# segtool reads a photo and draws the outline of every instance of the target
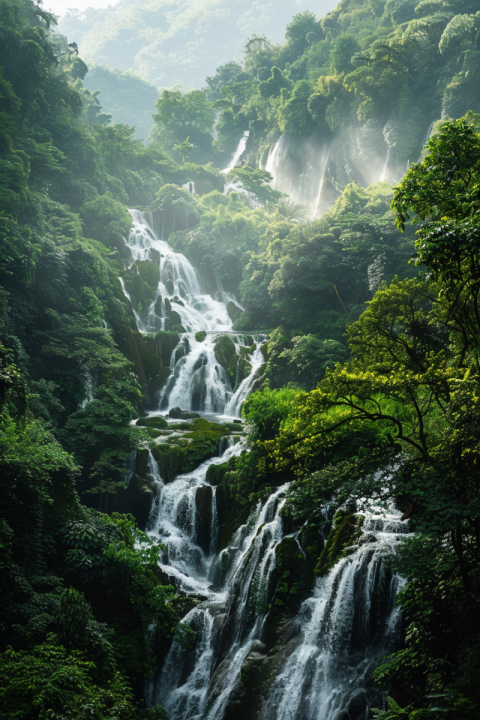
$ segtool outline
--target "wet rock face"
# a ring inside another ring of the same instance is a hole
[[[275,588],[270,615],[267,619],[267,624],[273,622],[279,615],[295,613],[301,604],[311,593],[314,582],[314,564],[318,551],[319,538],[317,530],[305,528],[300,534],[299,538],[285,537],[277,546],[275,550],[276,558]]]
[[[211,486],[206,486],[197,488],[195,500],[196,504],[196,515],[195,542],[207,553],[209,552],[211,543],[212,513],[212,499],[213,495]]]
[[[207,370],[206,363],[206,358],[204,363],[203,358],[199,358],[199,365],[194,372],[191,383],[191,406],[193,410],[200,410],[204,405],[207,390],[206,379]]]
[[[155,299],[155,295],[160,279],[160,271],[158,265],[149,260],[137,260],[129,269],[124,272],[123,277],[126,289],[132,299],[132,303],[134,307],[140,314],[148,309],[148,308]]]
[[[181,419],[186,420],[191,419],[200,418],[200,414],[192,412],[183,410],[179,407],[175,407],[170,409],[169,414],[169,418],[176,419]]]
[[[241,316],[243,312],[241,308],[236,305],[233,301],[229,301],[226,306],[227,311],[229,316],[232,321],[233,322],[234,322]]]
[[[335,516],[333,528],[329,534],[327,541],[315,568],[315,573],[323,578],[327,574],[341,558],[352,552],[351,548],[360,538],[363,521],[362,516],[339,510]]]
[[[144,334],[125,326],[120,326],[115,333],[115,339],[120,349],[127,358],[135,364],[135,370],[139,378],[144,396],[144,409],[157,409],[160,392],[170,375],[170,359],[173,351],[179,342],[179,335],[174,332],[160,331],[155,334]]]
[[[298,622],[295,618],[279,620],[266,642],[255,642],[250,653],[243,662],[239,679],[231,695],[225,710],[224,718],[230,720],[262,720],[271,684],[280,672],[286,660],[300,643],[300,635]]]
[[[112,504],[112,510],[121,513],[131,513],[136,518],[138,526],[141,530],[145,530],[154,500],[154,478],[149,474],[148,461],[148,451],[144,449],[139,449],[136,454],[135,465],[135,471],[129,482],[128,486],[119,489],[113,497]]]
[[[238,358],[235,345],[233,341],[229,335],[223,335],[216,339],[214,350],[216,360],[224,369],[230,381],[232,388],[235,386]]]

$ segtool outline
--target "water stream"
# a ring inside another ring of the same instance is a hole
[[[288,194],[296,204],[302,205],[306,208],[311,219],[315,219],[327,208],[323,206],[323,194],[330,150],[328,146],[319,147],[312,143],[307,143],[299,149],[298,153],[293,153],[287,135],[282,134],[270,152],[265,168],[273,177],[272,188]]]
[[[204,291],[199,274],[184,255],[173,251],[167,242],[158,238],[151,215],[131,209],[133,224],[127,243],[134,261],[151,260],[159,265],[160,278],[153,302],[141,311],[135,311],[134,304],[125,286],[124,280],[120,279],[124,293],[132,305],[139,332],[152,333],[165,328],[167,315],[173,310],[178,315],[181,327],[179,344],[173,352],[171,360],[171,374],[159,397],[159,410],[166,411],[174,407],[180,407],[184,410],[197,411],[238,417],[244,400],[252,388],[264,361],[260,348],[266,339],[264,335],[242,335],[232,331],[233,323],[227,311],[227,303],[233,302],[241,309],[240,305],[233,296],[225,292],[218,280],[218,290],[214,297]],[[215,346],[219,337],[226,334],[232,338],[238,357],[245,347],[250,347],[246,357],[248,376],[238,378],[233,388],[224,369],[215,357]],[[204,337],[199,338],[198,331],[203,331]]]
[[[219,447],[219,455],[201,464],[197,469],[164,484],[152,452],[147,456],[155,494],[146,531],[165,546],[160,568],[165,576],[192,605],[182,622],[194,632],[194,644],[188,651],[175,641],[149,681],[146,694],[148,706],[163,705],[172,720],[228,720],[240,688],[245,666],[253,658],[266,668],[266,683],[254,712],[243,716],[247,720],[365,720],[373,701],[380,705],[382,699],[372,685],[371,672],[380,656],[393,650],[398,638],[400,618],[394,603],[401,580],[389,574],[385,562],[406,529],[396,518],[365,513],[360,539],[326,576],[317,580],[311,596],[302,603],[298,616],[290,619],[294,641],[277,654],[275,672],[269,670],[265,632],[276,582],[276,547],[289,534],[298,540],[299,533],[279,515],[289,484],[268,489],[219,546],[226,524],[224,487],[214,487],[206,480],[209,467],[241,454],[244,440],[229,438]],[[201,277],[185,256],[172,250],[166,241],[157,238],[150,215],[131,210],[133,225],[128,241],[133,261],[151,260],[159,265],[160,278],[152,304],[135,312],[139,331],[150,334],[164,328],[171,311],[178,313],[182,327],[170,364],[171,373],[159,397],[158,414],[174,407],[202,412],[216,421],[239,417],[243,400],[253,388],[264,360],[261,349],[265,336],[235,334],[226,304],[236,299],[224,293],[220,283],[215,297],[203,291]],[[230,337],[238,356],[248,361],[247,370],[232,383],[216,357],[216,344],[222,335]],[[317,183],[314,201],[318,205],[321,188]],[[135,305],[123,282],[125,296]]]
[[[263,715],[264,720],[347,720],[351,718],[367,718],[370,707],[383,705],[381,694],[372,685],[371,674],[381,657],[394,651],[400,639],[401,617],[395,602],[397,594],[404,583],[400,577],[390,575],[385,566],[385,559],[394,552],[395,544],[405,535],[406,527],[398,518],[373,515],[369,513],[365,515],[361,538],[354,552],[338,562],[328,575],[317,581],[313,597],[304,602],[299,614],[302,641],[289,658],[273,684]]]

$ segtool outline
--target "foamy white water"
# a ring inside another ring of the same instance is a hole
[[[174,252],[167,242],[158,238],[154,230],[151,215],[131,209],[133,224],[127,243],[134,261],[151,260],[159,265],[160,279],[153,301],[149,307],[136,312],[124,281],[120,278],[124,294],[131,303],[139,331],[145,333],[152,333],[165,328],[165,321],[168,314],[166,303],[178,314],[184,332],[180,332],[180,345],[183,349],[183,355],[174,350],[171,361],[171,375],[161,393],[159,400],[159,409],[166,411],[173,407],[209,413],[225,414],[238,417],[245,398],[254,384],[263,361],[259,347],[267,339],[263,336],[255,336],[255,351],[247,358],[252,367],[249,377],[239,379],[239,387],[232,387],[224,369],[215,357],[215,343],[221,335],[230,333],[238,355],[246,341],[245,336],[232,332],[232,323],[225,305],[231,300],[241,307],[233,296],[225,292],[219,281],[217,299],[202,291],[200,275],[183,254]],[[197,340],[195,334],[203,330],[207,336],[202,340]]]

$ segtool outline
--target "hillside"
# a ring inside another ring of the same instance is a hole
[[[84,13],[68,12],[59,25],[60,32],[79,44],[82,57],[94,60],[97,64],[111,66],[120,70],[134,70],[156,87],[172,87],[179,84],[186,89],[203,87],[206,76],[213,74],[216,68],[236,57],[240,58],[245,41],[252,34],[266,35],[275,42],[282,42],[285,28],[293,13],[307,8],[305,0],[293,3],[289,0],[275,2],[244,0],[202,0],[122,0],[111,7],[99,10],[89,9]],[[318,0],[314,10],[322,16],[334,6],[333,0]]]
[[[147,141],[153,124],[152,116],[155,112],[155,106],[159,93],[157,89],[137,75],[131,72],[124,72],[106,67],[93,65],[83,80],[84,87],[92,92],[99,91],[101,104],[104,112],[111,114],[113,123],[120,123],[135,127],[135,137]]]
[[[308,9],[290,16],[279,40],[251,37],[237,63],[229,56],[194,90],[164,89],[156,103],[148,145],[134,136],[144,134],[156,90],[130,71],[88,65],[55,29],[55,19],[33,0],[0,0],[0,570],[0,720],[480,720],[480,13],[475,0],[344,0],[323,18]],[[230,30],[220,5],[194,5],[190,19],[201,37],[200,15],[212,18],[210,49]],[[146,24],[154,2],[109,8],[104,23],[122,8]],[[110,47],[122,53],[122,37],[113,34]]]

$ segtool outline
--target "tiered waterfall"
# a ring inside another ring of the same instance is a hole
[[[207,470],[213,464],[224,463],[244,449],[241,443],[226,442],[217,456],[205,462],[195,470],[164,484],[153,455],[149,452],[149,471],[155,482],[155,498],[146,532],[166,545],[160,568],[179,593],[191,599],[191,609],[181,621],[193,631],[194,643],[188,650],[175,641],[147,685],[148,705],[164,705],[171,720],[327,720],[366,720],[370,706],[382,704],[382,697],[374,687],[370,676],[378,658],[393,650],[398,640],[400,618],[395,602],[401,579],[391,575],[385,562],[406,529],[397,518],[369,512],[362,514],[357,541],[327,575],[317,579],[297,614],[282,620],[286,642],[268,640],[274,590],[277,583],[277,548],[287,539],[298,544],[298,554],[305,554],[299,539],[302,531],[280,515],[289,484],[266,489],[262,497],[237,524],[228,543],[220,547],[218,488],[207,483]],[[257,377],[263,358],[260,347],[265,338],[258,335],[249,350],[250,373],[233,387],[215,356],[215,339],[229,333],[237,347],[246,347],[243,338],[233,332],[226,304],[235,299],[219,290],[214,298],[202,290],[201,279],[188,260],[155,235],[150,217],[132,210],[134,225],[128,241],[134,260],[152,259],[159,263],[160,280],[153,303],[136,314],[139,331],[154,332],[164,328],[167,302],[178,314],[184,331],[172,356],[171,375],[159,397],[158,415],[176,406],[206,414],[211,420],[239,416],[241,406]],[[260,679],[249,693],[258,697],[245,699],[244,683],[252,666]],[[207,532],[200,514],[198,499],[201,489],[209,502]],[[195,336],[200,330],[207,334],[202,341]]]

